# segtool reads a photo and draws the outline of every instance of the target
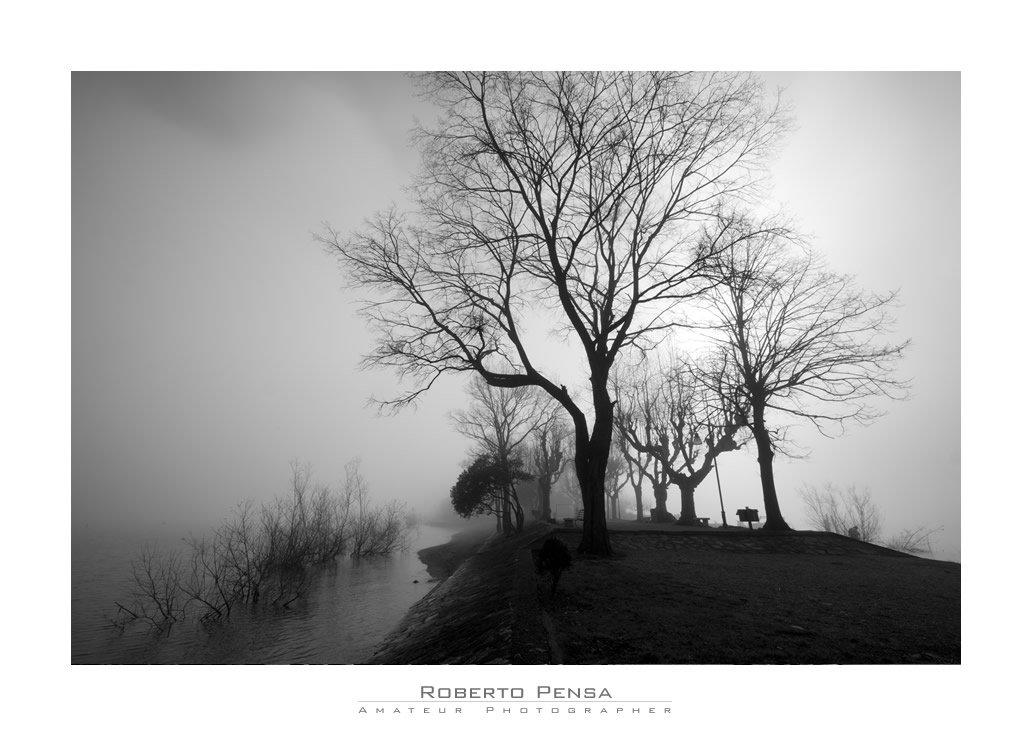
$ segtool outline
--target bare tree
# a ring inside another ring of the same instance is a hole
[[[767,529],[789,530],[778,503],[772,468],[776,450],[784,451],[783,438],[770,423],[773,418],[806,420],[828,437],[849,421],[870,422],[879,414],[869,400],[874,397],[904,398],[907,384],[895,378],[892,370],[908,344],[880,341],[892,324],[888,314],[896,296],[866,293],[855,287],[851,279],[825,270],[808,248],[789,239],[784,231],[766,230],[759,233],[747,219],[735,217],[726,220],[712,236],[714,241],[727,240],[713,272],[721,286],[706,294],[717,318],[718,340],[726,362],[734,368],[738,385],[749,407],[749,425],[756,442]]]
[[[131,562],[131,578],[125,589],[128,603],[115,602],[121,620],[113,621],[122,628],[129,622],[144,623],[161,633],[168,633],[174,623],[184,617],[189,601],[184,600],[182,585],[183,572],[180,557],[177,553],[161,553],[153,546],[149,545],[140,549],[137,558]]]
[[[605,490],[609,504],[608,517],[615,520],[620,518],[619,498],[622,490],[631,479],[632,469],[621,453],[611,458],[607,466]]]
[[[695,491],[712,469],[718,454],[739,449],[740,431],[747,426],[741,399],[728,384],[725,367],[711,358],[699,361],[679,356],[651,373],[645,366],[619,391],[625,399],[617,416],[618,428],[628,447],[648,456],[662,468],[663,474],[656,477],[677,484],[681,498],[681,515],[677,523],[690,526],[697,524],[694,495]],[[667,510],[657,504],[657,516]]]
[[[623,459],[628,469],[628,475],[635,498],[635,517],[638,522],[644,521],[643,496],[643,488],[646,480],[650,480],[657,506],[662,503],[663,514],[667,514],[665,505],[669,480],[661,463],[646,453],[636,451],[630,444],[624,431],[626,424],[622,419],[622,410],[618,410],[616,422],[617,430],[617,443]],[[618,388],[615,392],[618,406],[621,401]],[[658,508],[653,508],[653,517],[657,516]]]
[[[936,530],[929,530],[924,527],[904,529],[890,538],[883,540],[881,515],[867,488],[859,492],[853,484],[843,489],[827,482],[820,491],[809,485],[804,485],[800,493],[806,507],[808,521],[818,529],[848,536],[872,543],[883,544],[887,547],[910,554],[931,554],[931,539]]]
[[[923,526],[915,529],[908,528],[888,539],[884,545],[890,548],[910,554],[932,554],[931,539],[937,530],[929,530]]]
[[[557,412],[549,416],[545,421],[533,434],[533,445],[530,453],[531,467],[536,475],[538,490],[538,518],[549,521],[552,517],[551,496],[552,488],[561,476],[568,464],[571,455],[567,448],[570,430]]]
[[[881,517],[868,489],[859,492],[853,484],[843,490],[829,483],[820,491],[809,485],[804,485],[800,493],[806,507],[808,521],[820,530],[855,538],[865,542],[876,543],[881,539]]]
[[[571,517],[575,515],[582,507],[582,495],[575,474],[569,464],[566,469],[560,475],[559,479],[553,486],[553,491],[555,496],[563,506],[569,505],[572,511]]]
[[[312,580],[308,569],[313,565],[329,562],[347,551],[355,558],[384,555],[406,546],[404,507],[397,503],[374,507],[367,503],[365,486],[356,461],[347,465],[346,478],[339,493],[333,494],[325,487],[311,485],[308,467],[295,462],[292,466],[291,495],[256,509],[253,503],[240,504],[235,515],[208,535],[186,540],[186,552],[161,552],[146,546],[134,561],[124,603],[116,602],[118,617],[112,622],[122,627],[132,623],[144,623],[159,631],[167,632],[174,622],[187,618],[194,610],[201,619],[227,619],[238,604],[289,606],[307,591]]]
[[[425,95],[441,107],[443,116],[436,128],[418,130],[416,140],[423,152],[423,168],[413,187],[414,211],[406,216],[392,209],[376,217],[363,232],[347,238],[329,229],[322,240],[339,261],[346,278],[370,295],[363,309],[379,338],[365,365],[394,368],[409,384],[405,392],[381,404],[392,409],[412,403],[445,373],[473,371],[495,388],[538,387],[564,408],[573,423],[575,469],[586,515],[580,551],[606,555],[611,552],[604,514],[604,481],[613,435],[613,407],[608,378],[618,355],[630,348],[650,349],[671,329],[685,324],[684,308],[708,283],[699,277],[714,254],[714,243],[696,238],[701,223],[711,220],[727,201],[747,194],[759,178],[761,162],[786,125],[783,111],[768,106],[762,83],[750,75],[713,73],[493,73],[432,73],[419,78]],[[557,326],[583,355],[585,400],[576,399],[557,376],[542,368],[530,327],[543,319]]]
[[[649,361],[644,361],[633,368],[624,368],[613,376],[612,383],[617,406],[616,421],[620,449],[629,466],[636,471],[632,484],[635,491],[639,520],[643,520],[644,516],[640,495],[644,480],[648,479],[652,485],[654,504],[651,514],[651,520],[660,522],[673,521],[674,517],[667,509],[668,490],[671,480],[664,464],[646,449],[658,445],[660,441],[659,427],[649,421],[639,421],[650,412],[645,409],[654,405],[655,382],[650,382]],[[639,441],[634,445],[630,440],[633,434]]]

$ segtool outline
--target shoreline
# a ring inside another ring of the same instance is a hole
[[[462,529],[453,534],[448,542],[418,550],[416,554],[418,558],[426,567],[432,581],[439,582],[447,579],[489,539],[495,534],[493,527],[483,526],[478,526],[470,529]]]

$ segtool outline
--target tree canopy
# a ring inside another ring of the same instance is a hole
[[[345,237],[330,229],[323,239],[351,282],[371,295],[363,308],[378,337],[366,364],[394,368],[406,382],[404,390],[383,404],[394,408],[413,402],[444,373],[474,371],[495,387],[537,386],[565,409],[573,422],[575,467],[586,512],[581,552],[610,553],[604,513],[604,481],[613,435],[613,410],[608,377],[619,355],[630,348],[651,349],[672,329],[686,324],[686,305],[709,285],[703,274],[726,241],[701,238],[702,227],[745,196],[761,176],[763,161],[786,126],[783,110],[769,104],[762,82],[750,75],[721,73],[615,72],[542,73],[444,72],[420,76],[423,93],[443,111],[438,125],[416,131],[424,165],[413,186],[414,211],[384,210],[361,232]],[[533,315],[540,312],[582,352],[586,369],[583,399],[546,370],[528,335]]]
[[[479,455],[461,472],[451,491],[452,506],[459,515],[465,518],[475,515],[502,512],[509,502],[511,488],[514,483],[532,477],[522,471],[522,464],[519,458],[507,464],[501,463],[497,457],[489,455]]]

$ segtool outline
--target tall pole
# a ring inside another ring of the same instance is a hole
[[[719,473],[719,468],[716,455],[714,457],[714,468],[716,476],[718,488],[718,494],[720,502],[722,521],[722,527],[728,527],[726,519],[726,515],[723,502],[721,485]]]

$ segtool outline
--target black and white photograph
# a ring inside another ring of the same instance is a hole
[[[1023,659],[1020,474],[1020,397],[1009,397],[1023,296],[1014,220],[1025,158],[1001,79],[964,60],[986,41],[983,22],[970,23],[968,52],[953,51],[958,20],[903,7],[895,17],[782,8],[636,9],[623,21],[611,9],[451,7],[330,7],[303,2],[278,14],[233,3],[132,10],[117,3],[67,11],[56,51],[27,50],[10,96],[33,114],[8,115],[15,250],[2,290],[13,351],[4,368],[14,407],[8,418],[11,625],[14,722],[38,730],[456,733],[721,729],[734,734],[782,723],[796,734],[1007,729],[1021,689],[1002,661]],[[968,519],[968,572],[962,584],[962,499]],[[1015,51],[1001,39],[990,57],[1010,69]],[[68,538],[45,540],[50,519],[68,520]]]
[[[72,664],[960,664],[960,73],[586,72],[381,73],[85,72],[72,75]]]

